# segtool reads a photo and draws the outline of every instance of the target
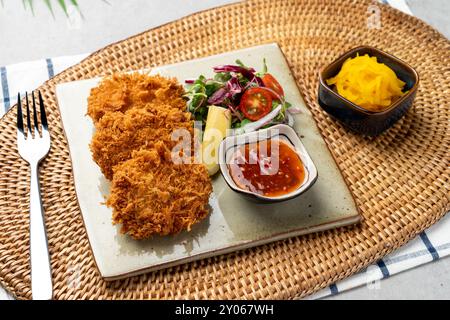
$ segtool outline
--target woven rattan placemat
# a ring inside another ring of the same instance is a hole
[[[381,29],[368,28],[368,20],[374,13],[370,1],[308,1],[266,0],[245,2],[202,12],[148,31],[102,49],[75,66],[61,73],[40,87],[50,113],[52,148],[41,169],[41,184],[53,271],[54,295],[55,299],[94,298],[285,298],[302,297],[352,274],[397,248],[442,217],[450,208],[450,140],[450,42],[423,22],[380,4]],[[83,224],[74,189],[70,159],[55,97],[55,84],[103,75],[118,71],[147,68],[270,42],[278,42],[286,56],[305,99],[355,196],[364,218],[360,225],[290,239],[255,248],[114,282],[104,282],[96,269]],[[414,106],[405,117],[386,133],[376,138],[365,138],[349,132],[326,115],[317,104],[318,70],[346,50],[362,44],[368,44],[389,52],[410,63],[420,74],[421,82]],[[28,259],[28,166],[17,155],[15,120],[16,108],[12,108],[0,121],[0,283],[18,298],[30,298],[30,273]]]

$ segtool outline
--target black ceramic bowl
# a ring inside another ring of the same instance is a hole
[[[328,113],[342,122],[351,129],[362,134],[372,136],[378,135],[390,127],[404,115],[411,106],[415,97],[419,81],[419,77],[416,71],[410,66],[401,60],[389,54],[375,48],[366,46],[360,46],[349,51],[338,58],[332,63],[321,71],[319,75],[319,91],[318,98],[320,106]],[[378,62],[385,64],[393,70],[399,79],[405,82],[404,92],[409,91],[383,111],[376,112],[367,110],[355,104],[341,96],[331,87],[326,84],[326,79],[333,77],[340,71],[343,64],[348,58],[356,57],[357,54],[362,55],[366,54],[377,57]]]

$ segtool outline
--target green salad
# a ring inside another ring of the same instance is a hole
[[[201,121],[205,125],[208,113],[208,108],[212,105],[218,106],[229,109],[232,115],[231,128],[240,128],[251,126],[256,129],[282,123],[293,125],[293,118],[290,114],[300,112],[285,100],[285,93],[282,87],[275,77],[268,72],[265,59],[263,65],[263,70],[257,73],[254,68],[245,66],[240,60],[236,60],[236,65],[226,65],[218,66],[213,68],[214,74],[213,78],[207,78],[201,74],[197,79],[190,79],[185,81],[187,85],[187,91],[185,96],[188,100],[188,109],[193,115],[196,121]]]

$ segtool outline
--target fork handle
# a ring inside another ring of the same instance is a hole
[[[30,204],[30,251],[31,273],[31,280],[32,298],[35,300],[48,300],[52,299],[52,281],[51,270],[47,238],[42,205],[39,185],[38,172],[38,164],[31,165],[31,169]]]

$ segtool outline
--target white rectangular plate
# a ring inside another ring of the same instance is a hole
[[[119,232],[119,226],[113,226],[111,222],[112,210],[102,204],[108,192],[108,183],[93,160],[88,146],[94,129],[91,119],[87,115],[87,100],[91,89],[98,84],[99,79],[95,79],[59,84],[56,89],[57,97],[62,119],[70,150],[77,195],[88,237],[100,273],[107,280],[117,279],[246,248],[290,237],[355,223],[360,219],[354,200],[318,130],[315,123],[300,94],[283,54],[277,44],[269,44],[152,69],[152,73],[159,73],[164,76],[176,77],[182,84],[186,78],[194,78],[201,74],[208,76],[212,75],[212,67],[223,64],[233,64],[236,59],[241,59],[246,65],[261,69],[263,58],[266,58],[269,70],[279,81],[284,89],[287,101],[300,108],[303,112],[295,116],[295,129],[311,156],[317,168],[319,177],[314,186],[302,196],[286,202],[271,204],[256,204],[245,199],[230,189],[219,174],[213,178],[213,193],[210,199],[212,211],[208,218],[193,227],[190,232],[185,231],[173,236],[162,237],[158,236],[142,241],[137,241]]]

